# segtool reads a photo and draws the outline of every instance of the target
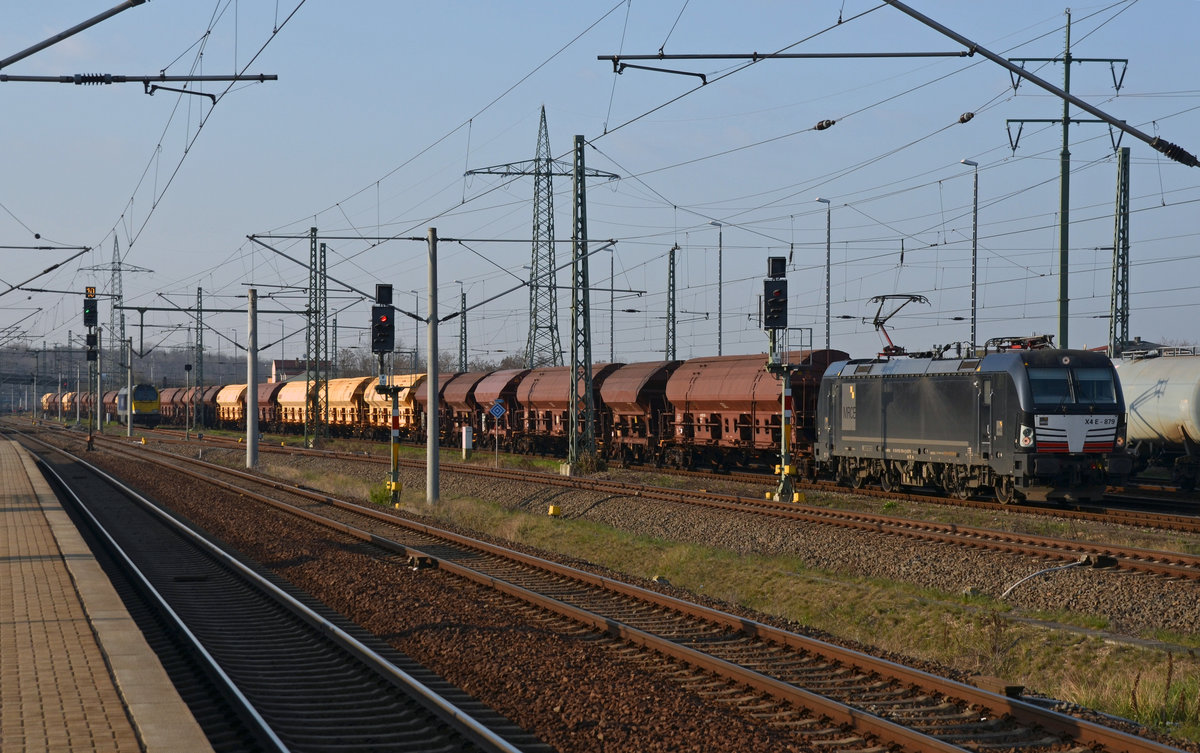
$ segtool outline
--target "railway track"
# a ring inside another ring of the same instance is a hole
[[[459,706],[469,698],[327,610],[291,594],[97,468],[43,444],[40,463],[81,516],[129,586],[124,591],[136,590],[161,626],[159,642],[187,643],[173,653],[184,665],[174,675],[198,707],[196,714],[217,750],[295,751],[407,749],[517,752],[521,749],[493,730],[498,726],[528,745],[530,737],[487,710],[481,722]]]
[[[759,514],[794,521],[829,525],[874,533],[886,533],[919,540],[1039,557],[1079,566],[1112,567],[1168,577],[1200,580],[1200,555],[1094,543],[947,523],[941,523],[873,513],[777,502],[730,494],[662,488],[609,480],[492,468],[468,464],[442,463],[443,471],[571,489],[697,505],[731,512]],[[1121,509],[1066,510],[1058,508],[1044,510],[1045,514],[1073,519],[1138,526],[1154,525],[1153,519],[1165,530],[1200,532],[1200,517],[1156,515]],[[260,452],[311,455],[384,465],[388,460],[366,454],[262,446]],[[941,498],[865,489],[854,492],[914,502],[946,502]],[[954,501],[983,509],[1012,510],[1011,506],[970,500]],[[403,467],[424,468],[423,461],[401,460]],[[824,490],[845,493],[845,489],[831,486]],[[216,444],[237,446],[236,442],[221,441]]]
[[[1200,503],[1193,495],[1177,494],[1164,496],[1162,488],[1154,487],[1147,491],[1135,486],[1113,489],[1109,496],[1110,504],[1075,504],[1071,505],[1037,504],[1005,504],[990,500],[926,494],[916,490],[884,490],[867,486],[851,489],[827,482],[798,482],[796,488],[802,491],[844,495],[849,494],[895,501],[958,507],[995,513],[1017,511],[1023,514],[1064,519],[1145,527],[1191,534],[1200,533]],[[775,488],[777,477],[761,473],[735,472],[716,474],[709,472],[659,468],[645,468],[656,474],[681,476],[703,483],[715,480],[739,482],[766,492]],[[292,446],[282,447],[262,443],[259,452],[294,454],[341,458],[387,465],[390,459],[379,455],[312,449]],[[165,436],[165,441],[198,443],[200,439],[183,440],[183,431],[156,428],[155,433]],[[479,465],[442,462],[443,469],[466,473],[485,470]],[[203,437],[202,444],[237,446],[242,441],[209,434]],[[400,459],[402,467],[423,467],[423,461]],[[1164,508],[1196,510],[1196,514],[1158,511]],[[755,498],[737,497],[743,501],[754,502]],[[1153,491],[1161,492],[1153,497],[1148,495]]]
[[[1158,751],[1170,748],[1113,729],[1046,710],[1021,700],[936,676],[518,552],[248,474],[193,460],[160,454],[122,442],[104,443],[105,449],[141,460],[168,463],[172,473],[186,473],[199,482],[220,484],[228,493],[262,502],[367,542],[384,556],[400,555],[415,564],[434,565],[459,577],[494,589],[499,598],[514,599],[627,644],[631,650],[647,650],[686,666],[671,668],[676,680],[732,704],[736,704],[777,725],[804,730],[809,741],[831,749],[943,751],[984,748],[1024,751],[1093,750]]]

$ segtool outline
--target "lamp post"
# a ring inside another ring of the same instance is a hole
[[[723,303],[723,227],[722,223],[715,221],[710,221],[709,224],[718,228],[718,313],[717,311],[718,337],[718,356],[722,355]]]
[[[464,282],[460,280],[454,280],[454,282],[460,285],[460,312],[459,316],[460,320],[459,327],[460,332],[459,353],[459,372],[467,372],[467,349],[466,300]]]
[[[977,308],[977,251],[978,229],[978,162],[963,158],[960,163],[973,168],[973,214],[972,237],[971,270],[971,304],[970,337],[971,354],[974,355],[976,344]]]
[[[416,289],[408,291],[414,295],[414,309],[413,313],[419,318],[414,318],[414,336],[413,355],[412,370],[415,374],[417,370],[419,347],[419,331],[420,327],[419,310],[419,298],[420,292]]]
[[[610,363],[615,363],[615,245],[609,247],[610,255],[610,359]]]
[[[826,250],[825,273],[825,346],[827,350],[831,348],[831,306],[830,302],[831,290],[831,203],[829,199],[819,197],[815,200],[826,205]]]

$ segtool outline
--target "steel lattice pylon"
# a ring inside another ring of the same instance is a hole
[[[305,429],[306,443],[310,443],[326,433],[328,403],[329,356],[326,312],[327,306],[326,245],[318,242],[317,228],[313,226],[310,230],[309,299],[307,310],[308,322],[306,333],[306,392],[308,396],[305,414]]]
[[[532,231],[532,252],[530,278],[529,329],[527,345],[527,367],[532,368],[542,365],[562,365],[562,354],[557,315],[557,292],[555,268],[553,193],[553,161],[551,157],[544,105],[541,112],[536,155],[534,162],[534,211]]]
[[[572,271],[573,277],[571,310],[573,329],[571,359],[572,389],[569,397],[571,438],[569,460],[573,466],[581,457],[592,456],[596,454],[590,330],[589,285],[587,250],[587,232],[584,153],[584,136],[575,135],[572,252]]]
[[[553,176],[574,176],[575,166],[551,158],[544,105],[541,112],[536,156],[534,160],[510,163],[466,171],[466,175],[492,174],[506,176],[532,175],[535,180],[534,212],[532,231],[532,251],[529,282],[530,291],[529,320],[530,324],[526,352],[526,364],[529,369],[545,365],[562,365],[562,350],[557,318],[557,294],[553,212]],[[586,177],[603,177],[611,180],[620,177],[614,173],[592,170],[586,172]]]
[[[114,233],[111,288],[113,299],[110,309],[110,324],[109,331],[116,334],[118,343],[125,343],[125,315],[122,306],[124,305],[121,263],[118,240]]]
[[[204,326],[203,322],[202,287],[197,287],[196,314],[195,363],[194,368],[196,376],[195,384],[196,389],[193,394],[195,425],[201,427],[206,426],[206,417],[203,413],[204,403],[202,399],[204,383],[203,354],[204,350],[203,341],[203,332]]]

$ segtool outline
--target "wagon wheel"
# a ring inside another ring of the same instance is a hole
[[[1175,475],[1180,488],[1184,492],[1190,492],[1195,489],[1197,480],[1195,472],[1177,472]]]

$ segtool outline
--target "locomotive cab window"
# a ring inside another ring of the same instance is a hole
[[[1115,404],[1117,400],[1115,382],[1112,371],[1099,367],[1063,368],[1032,368],[1027,369],[1035,405],[1052,406],[1071,404],[1088,405],[1101,404]]]
[[[1027,372],[1035,405],[1060,405],[1073,402],[1070,389],[1069,372],[1067,368],[1044,368],[1030,367]]]
[[[1103,368],[1079,368],[1074,370],[1077,402],[1081,404],[1115,404],[1117,400],[1113,377],[1111,371]]]

